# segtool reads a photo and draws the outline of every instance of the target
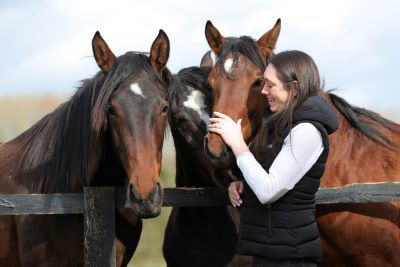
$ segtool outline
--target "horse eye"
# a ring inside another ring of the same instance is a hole
[[[168,105],[165,105],[162,110],[162,113],[165,115],[168,111],[169,110]]]
[[[252,87],[255,89],[257,89],[262,86],[263,86],[264,82],[264,80],[262,79],[258,79],[253,83]]]
[[[107,110],[109,115],[116,115],[116,113],[114,107],[110,104],[107,105]]]

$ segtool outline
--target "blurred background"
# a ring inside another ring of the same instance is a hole
[[[400,61],[400,18],[397,13],[400,8],[400,2],[393,0],[378,2],[370,0],[337,1],[268,1],[260,0],[238,1],[161,1],[99,1],[55,0],[21,1],[1,0],[0,5],[0,142],[8,141],[29,127],[44,115],[69,98],[74,92],[80,80],[93,76],[98,70],[92,55],[91,39],[98,29],[116,56],[130,51],[148,51],[160,28],[166,32],[170,39],[171,49],[168,67],[174,73],[185,67],[198,65],[202,56],[209,48],[203,33],[206,21],[211,20],[224,36],[235,36],[248,35],[257,39],[272,27],[278,18],[282,18],[282,27],[276,50],[298,49],[309,53],[315,60],[325,81],[325,89],[337,88],[336,93],[346,98],[350,103],[371,109],[392,120],[400,123],[399,86],[397,80]],[[170,210],[164,207],[159,218],[145,220],[141,241],[130,266],[138,267],[165,266],[161,250],[165,226]],[[162,177],[165,187],[174,187],[175,168],[173,143],[169,137],[164,146]]]

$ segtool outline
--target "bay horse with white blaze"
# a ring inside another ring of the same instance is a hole
[[[208,71],[197,67],[192,67],[181,70],[174,76],[169,91],[169,100],[170,106],[169,121],[176,151],[176,187],[213,187],[218,186],[225,191],[233,177],[232,173],[226,170],[217,170],[205,156],[203,146],[203,139],[207,132],[211,110],[211,91],[207,83]],[[168,267],[183,267],[187,266],[196,267],[251,266],[249,257],[240,256],[234,257],[237,238],[239,215],[238,211],[230,205],[226,207],[174,207],[171,212],[165,232],[163,248],[164,257]]]
[[[330,152],[324,176],[321,181],[321,187],[336,187],[357,183],[400,182],[400,160],[399,156],[400,134],[400,126],[371,111],[350,105],[343,99],[331,93],[323,94],[332,105],[339,120],[339,129],[329,137],[330,145]],[[323,249],[323,257],[321,266],[400,266],[400,203],[367,203],[355,204],[317,205],[317,218]],[[221,112],[228,115],[235,121],[242,117],[242,130],[245,141],[249,144],[261,125],[263,111],[268,107],[264,97],[260,93],[263,82],[263,74],[268,57],[275,46],[280,29],[279,19],[273,29],[256,42],[247,37],[233,38],[224,38],[209,21],[206,26],[206,38],[216,57],[208,78],[212,90],[213,102],[212,110]],[[232,153],[217,134],[208,133],[204,144],[206,153],[214,165],[225,168],[235,164]],[[260,41],[265,37],[267,42]]]
[[[161,152],[167,121],[167,90],[170,80],[170,74],[166,66],[169,54],[169,41],[167,35],[161,30],[151,46],[150,56],[135,52],[129,52],[117,58],[97,31],[92,41],[94,57],[101,70],[93,78],[85,80],[70,100],[61,105],[19,136],[0,147],[0,194],[61,193],[82,192],[83,186],[126,186],[126,193],[133,209],[116,209],[116,246],[117,266],[126,266],[134,253],[140,237],[142,226],[141,218],[155,217],[160,213],[163,193],[160,182]],[[83,266],[83,215],[46,215],[36,216],[0,216],[0,266]]]

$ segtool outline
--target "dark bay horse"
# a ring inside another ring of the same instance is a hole
[[[176,187],[213,187],[218,186],[224,191],[234,175],[224,170],[217,170],[206,158],[203,147],[203,139],[207,132],[211,107],[211,91],[207,83],[207,71],[198,67],[192,67],[181,70],[174,76],[169,91],[169,100],[170,106],[169,121],[176,151]],[[234,258],[237,239],[237,230],[239,218],[238,211],[229,205],[228,207],[173,207],[165,233],[163,248],[164,257],[168,267],[183,267],[187,266],[196,267],[250,266],[248,257],[239,256]]]
[[[124,209],[116,210],[116,224],[117,266],[126,266],[134,253],[140,237],[142,226],[141,218],[155,217],[160,213],[163,193],[160,182],[161,152],[167,121],[168,97],[167,90],[171,77],[166,65],[169,54],[169,41],[167,35],[161,30],[151,46],[150,56],[135,52],[129,52],[117,58],[97,31],[92,41],[93,53],[100,70],[93,78],[85,80],[75,94],[67,101],[16,138],[0,146],[0,194],[54,193],[81,192],[84,186],[127,186],[127,196],[131,203],[133,210]],[[83,266],[83,221],[81,215],[45,215],[41,216],[0,216],[0,266]]]
[[[400,134],[400,126],[381,117],[372,111],[352,106],[343,99],[331,93],[325,93],[325,97],[330,101],[339,119],[339,129],[329,137],[331,147],[326,169],[320,187],[334,187],[357,183],[400,182],[400,160],[399,156]],[[322,266],[400,266],[400,203],[381,203],[367,204],[317,205],[317,218],[324,252]],[[259,43],[246,38],[224,38],[209,21],[206,26],[206,38],[217,59],[214,63],[208,79],[212,88],[213,102],[213,110],[227,114],[235,121],[242,117],[242,129],[246,142],[250,143],[261,123],[261,111],[268,107],[260,95],[263,71],[266,65],[259,64],[255,52],[265,61],[267,56],[271,53],[279,34],[279,21],[272,30],[268,53],[259,48]],[[205,139],[205,151],[215,165],[225,167],[234,164],[232,153],[224,144],[219,136],[209,133]]]

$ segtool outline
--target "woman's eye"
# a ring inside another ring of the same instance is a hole
[[[274,87],[273,86],[272,84],[267,83],[267,87],[270,88]]]

